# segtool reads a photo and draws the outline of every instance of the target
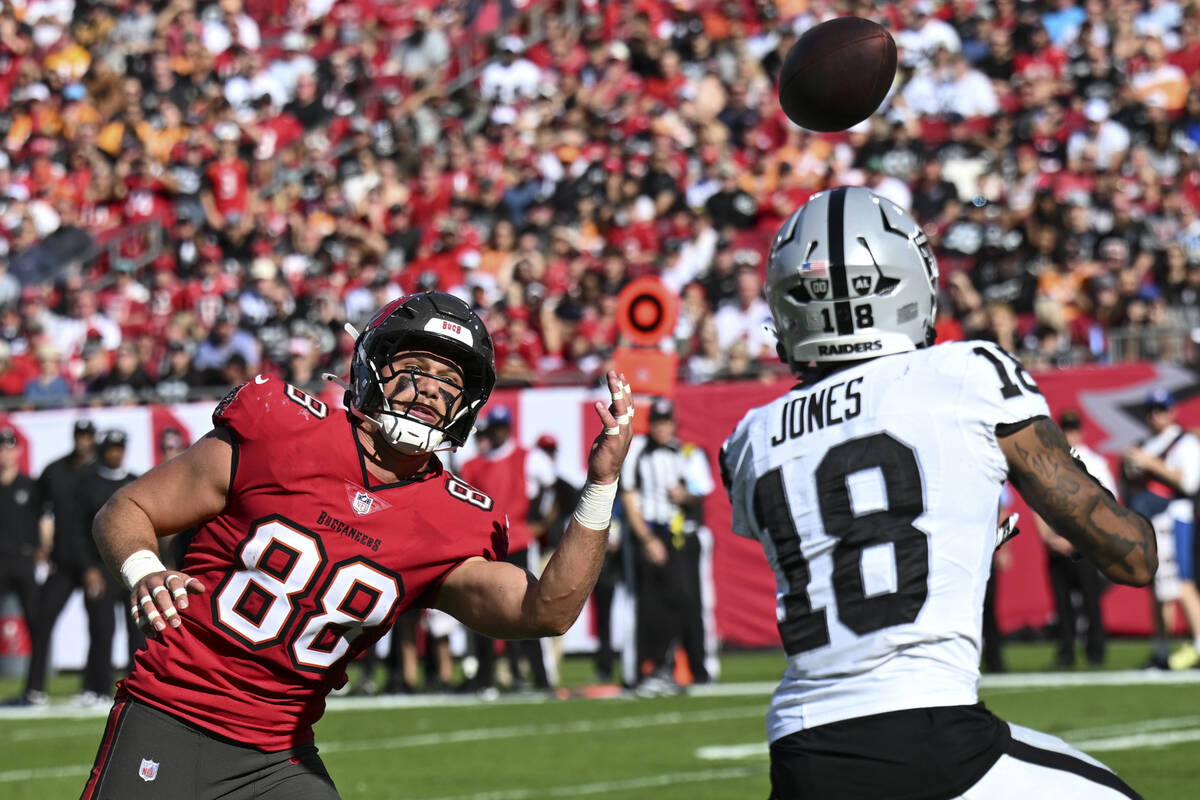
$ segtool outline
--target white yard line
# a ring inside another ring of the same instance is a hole
[[[1020,673],[982,676],[982,689],[1019,690],[1072,687],[1138,685],[1172,685],[1200,683],[1200,670],[1169,672],[1144,670],[1125,670],[1071,673]],[[433,708],[539,704],[558,702],[557,698],[531,694],[502,696],[495,700],[484,700],[472,695],[435,695],[356,697],[331,697],[326,705],[328,714],[346,711],[409,708]],[[0,721],[35,719],[91,719],[107,716],[109,707],[82,708],[66,703],[55,703],[48,706],[0,708]],[[741,683],[722,683],[688,688],[688,695],[699,697],[769,696],[777,686],[776,682],[745,682]],[[632,700],[635,696],[629,691],[604,700]]]
[[[6,739],[16,742],[50,740],[98,736],[103,727],[94,720],[61,724],[50,727],[39,727],[31,728],[15,727],[10,731],[0,731],[0,740]]]
[[[1188,716],[1168,717],[1132,722],[1120,723],[1104,726],[1070,730],[1057,734],[1062,738],[1072,741],[1080,741],[1169,730],[1181,730],[1195,728],[1200,728],[1200,715],[1186,715]]]
[[[602,794],[690,783],[704,783],[748,777],[766,773],[765,767],[741,767],[699,772],[694,771],[653,775],[630,779],[534,789],[530,788],[428,798],[422,800],[527,800],[531,798],[552,798]]]
[[[763,714],[763,707],[756,705],[691,712],[667,712],[643,715],[633,715],[597,720],[578,720],[562,723],[547,723],[471,729],[388,738],[351,741],[317,742],[321,753],[384,750],[536,736],[551,736],[637,729],[650,726],[699,724],[757,717]]]
[[[1159,748],[1184,743],[1200,741],[1200,729],[1184,730],[1141,734],[1071,742],[1072,745],[1085,752],[1093,753],[1130,750],[1144,748]]]
[[[995,675],[983,675],[980,687],[985,689],[1004,688],[1015,688],[1019,689],[1139,685],[1175,685],[1200,683],[1200,669],[1173,671],[1149,670],[1130,670],[999,674]]]
[[[696,750],[695,754],[698,759],[705,760],[729,760],[766,759],[769,755],[768,743],[764,740],[760,742],[732,745],[714,745],[701,747]]]
[[[91,765],[72,765],[68,766],[25,769],[0,771],[0,783],[7,783],[25,781],[53,779],[88,775],[91,769]]]

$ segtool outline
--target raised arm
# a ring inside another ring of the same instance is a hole
[[[440,589],[434,606],[461,620],[467,627],[496,638],[517,639],[563,634],[574,623],[596,582],[607,548],[609,518],[622,465],[632,437],[632,396],[622,378],[610,371],[608,380],[613,404],[608,408],[598,401],[595,409],[605,429],[594,441],[589,458],[588,478],[579,502],[560,543],[539,580],[527,571],[507,563],[470,559],[449,574]]]
[[[1106,576],[1115,582],[1138,586],[1149,584],[1157,568],[1156,543],[1152,527],[1144,517],[1121,506],[1112,495],[1095,480],[1071,454],[1069,446],[1060,428],[1048,417],[1040,416],[1010,432],[997,431],[997,439],[1008,463],[1010,480],[1030,506],[1057,532],[1097,565]]]
[[[218,427],[178,456],[156,467],[115,493],[98,512],[93,523],[93,535],[100,553],[111,572],[120,577],[131,591],[131,608],[134,618],[144,630],[162,631],[168,623],[176,627],[180,624],[175,604],[184,609],[188,606],[187,594],[205,591],[204,586],[197,580],[177,571],[166,570],[158,559],[157,539],[195,526],[220,514],[226,506],[233,462],[233,433]]]

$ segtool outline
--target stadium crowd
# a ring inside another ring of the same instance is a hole
[[[683,298],[674,345],[686,380],[758,377],[776,360],[760,286],[766,249],[780,221],[813,193],[834,184],[864,184],[914,211],[942,264],[941,337],[989,337],[1035,366],[1135,358],[1190,359],[1200,322],[1200,7],[1176,0],[949,0],[878,4],[849,0],[561,0],[520,4],[455,0],[402,3],[361,0],[0,0],[0,394],[36,402],[178,400],[267,371],[306,386],[323,370],[343,371],[350,339],[341,332],[399,293],[437,286],[474,302],[494,332],[501,380],[517,384],[600,375],[617,340],[616,294],[632,278],[656,273]],[[878,115],[847,133],[817,135],[796,128],[779,111],[774,79],[796,35],[820,20],[848,12],[887,23],[901,50],[896,86]]]

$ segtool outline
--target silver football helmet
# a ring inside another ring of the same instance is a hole
[[[780,357],[796,370],[811,363],[856,360],[908,351],[933,344],[937,296],[938,266],[926,237],[911,215],[894,203],[862,187],[840,187],[818,193],[784,222],[771,248],[764,290],[775,322]]]

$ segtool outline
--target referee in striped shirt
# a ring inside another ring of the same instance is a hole
[[[636,637],[638,690],[644,694],[664,694],[678,690],[673,677],[673,655],[676,645],[683,644],[694,680],[699,684],[710,680],[706,662],[701,583],[701,546],[697,534],[702,522],[702,501],[714,488],[710,465],[704,451],[696,445],[681,443],[676,437],[677,428],[673,404],[665,398],[655,398],[649,411],[649,434],[634,441],[622,475],[622,502],[628,526],[636,545]]]

